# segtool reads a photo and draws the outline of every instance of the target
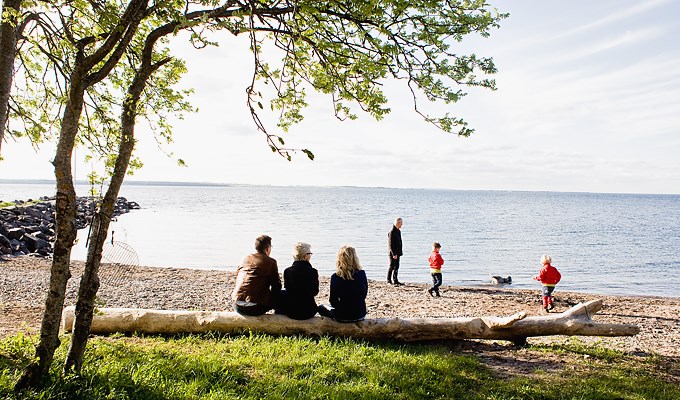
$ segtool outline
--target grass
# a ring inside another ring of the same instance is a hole
[[[5,208],[17,206],[18,207],[24,207],[32,205],[41,202],[40,200],[33,200],[29,202],[28,201],[23,203],[18,204],[13,201],[0,201],[0,208]]]
[[[0,208],[4,208],[11,207],[17,205],[14,202],[0,201]]]
[[[264,335],[225,336],[215,335],[172,337],[96,337],[90,340],[84,368],[79,376],[62,377],[59,373],[68,344],[68,336],[62,338],[50,380],[42,390],[15,394],[11,389],[32,355],[35,339],[20,334],[0,341],[0,398],[21,399],[275,399],[437,399],[442,398],[467,399],[680,399],[680,389],[654,372],[661,360],[651,357],[640,361],[624,354],[578,344],[535,346],[531,351],[560,353],[570,359],[569,365],[557,372],[536,371],[530,375],[500,378],[474,355],[464,355],[447,344],[415,344],[373,343],[347,339],[292,337],[276,337]]]

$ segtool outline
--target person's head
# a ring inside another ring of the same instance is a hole
[[[339,249],[337,255],[336,270],[336,274],[343,279],[348,280],[352,280],[353,274],[357,271],[361,270],[361,266],[355,250],[352,246],[344,246]]]
[[[395,219],[394,225],[397,229],[401,229],[401,228],[403,224],[403,219],[400,217],[399,217]]]
[[[311,249],[311,245],[307,243],[301,242],[297,242],[294,246],[292,254],[295,261],[308,261],[312,254]]]
[[[433,251],[435,251],[439,252],[439,251],[441,248],[441,244],[437,242],[434,242],[433,245]]]
[[[266,254],[268,255],[267,251],[271,252],[272,243],[272,239],[270,236],[266,235],[262,235],[255,239],[255,248],[257,252],[262,254]]]
[[[540,261],[542,265],[551,264],[552,261],[551,256],[547,255],[543,255]]]

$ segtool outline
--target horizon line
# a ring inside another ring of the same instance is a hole
[[[381,186],[361,186],[347,185],[331,186],[309,185],[285,185],[263,184],[228,183],[206,182],[166,181],[147,181],[125,180],[123,186],[127,184],[131,186],[175,186],[179,187],[183,186],[188,187],[286,187],[317,188],[341,188],[374,189],[409,190],[457,191],[480,192],[520,192],[533,193],[563,193],[596,194],[631,195],[645,195],[680,196],[680,193],[651,193],[629,192],[603,192],[581,191],[561,191],[539,190],[496,189],[464,189],[442,188],[410,187],[402,187],[404,188]],[[0,184],[56,184],[56,180],[52,179],[12,179],[0,178]],[[75,185],[89,185],[90,183],[84,180],[76,180]]]

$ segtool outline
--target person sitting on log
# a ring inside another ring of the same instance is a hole
[[[538,276],[534,276],[533,279],[543,283],[542,296],[544,310],[548,312],[554,308],[552,293],[556,285],[561,279],[561,275],[557,269],[551,265],[552,260],[549,255],[543,255],[540,261],[543,267],[540,271]]]
[[[284,270],[284,288],[281,292],[280,300],[275,312],[278,314],[284,314],[293,319],[299,320],[303,320],[311,318],[317,313],[318,307],[314,298],[319,292],[319,286],[318,271],[312,267],[310,260],[312,256],[311,245],[303,242],[297,242],[293,249],[293,264]]]
[[[338,252],[336,266],[336,272],[331,277],[329,302],[330,300],[331,306],[319,305],[319,312],[322,316],[329,317],[339,322],[356,322],[364,319],[367,312],[365,299],[367,295],[368,285],[366,274],[362,269],[355,248],[348,246],[342,246]]]
[[[246,257],[236,269],[236,282],[231,297],[234,304],[234,308],[237,313],[248,316],[259,316],[274,308],[281,289],[281,284],[276,259],[269,257],[272,249],[271,237],[263,235],[256,238],[255,247],[257,252]]]

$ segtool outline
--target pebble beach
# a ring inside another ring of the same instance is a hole
[[[221,270],[204,270],[139,266],[124,268],[104,264],[101,273],[102,284],[98,294],[100,306],[161,309],[206,310],[233,311],[228,296],[234,286],[234,273]],[[383,282],[369,281],[368,306],[368,318],[397,317],[403,318],[420,317],[458,317],[507,316],[524,310],[530,315],[543,315],[538,290],[512,290],[511,285],[478,287],[442,286],[442,298],[431,298],[427,292],[428,285],[412,284],[396,287]],[[564,311],[575,304],[601,298],[604,306],[592,319],[597,322],[632,324],[640,326],[640,333],[631,337],[578,337],[584,343],[595,343],[632,354],[648,355],[652,354],[675,358],[680,358],[680,298],[668,297],[618,296],[565,292],[560,291],[559,286],[555,293],[556,312]],[[17,257],[0,261],[0,338],[21,332],[32,334],[38,333],[49,277],[50,259],[30,257]],[[82,262],[73,262],[65,302],[66,306],[75,304]],[[326,303],[328,296],[328,277],[321,277],[321,290],[316,303]],[[529,338],[529,343],[565,341],[567,336]]]

